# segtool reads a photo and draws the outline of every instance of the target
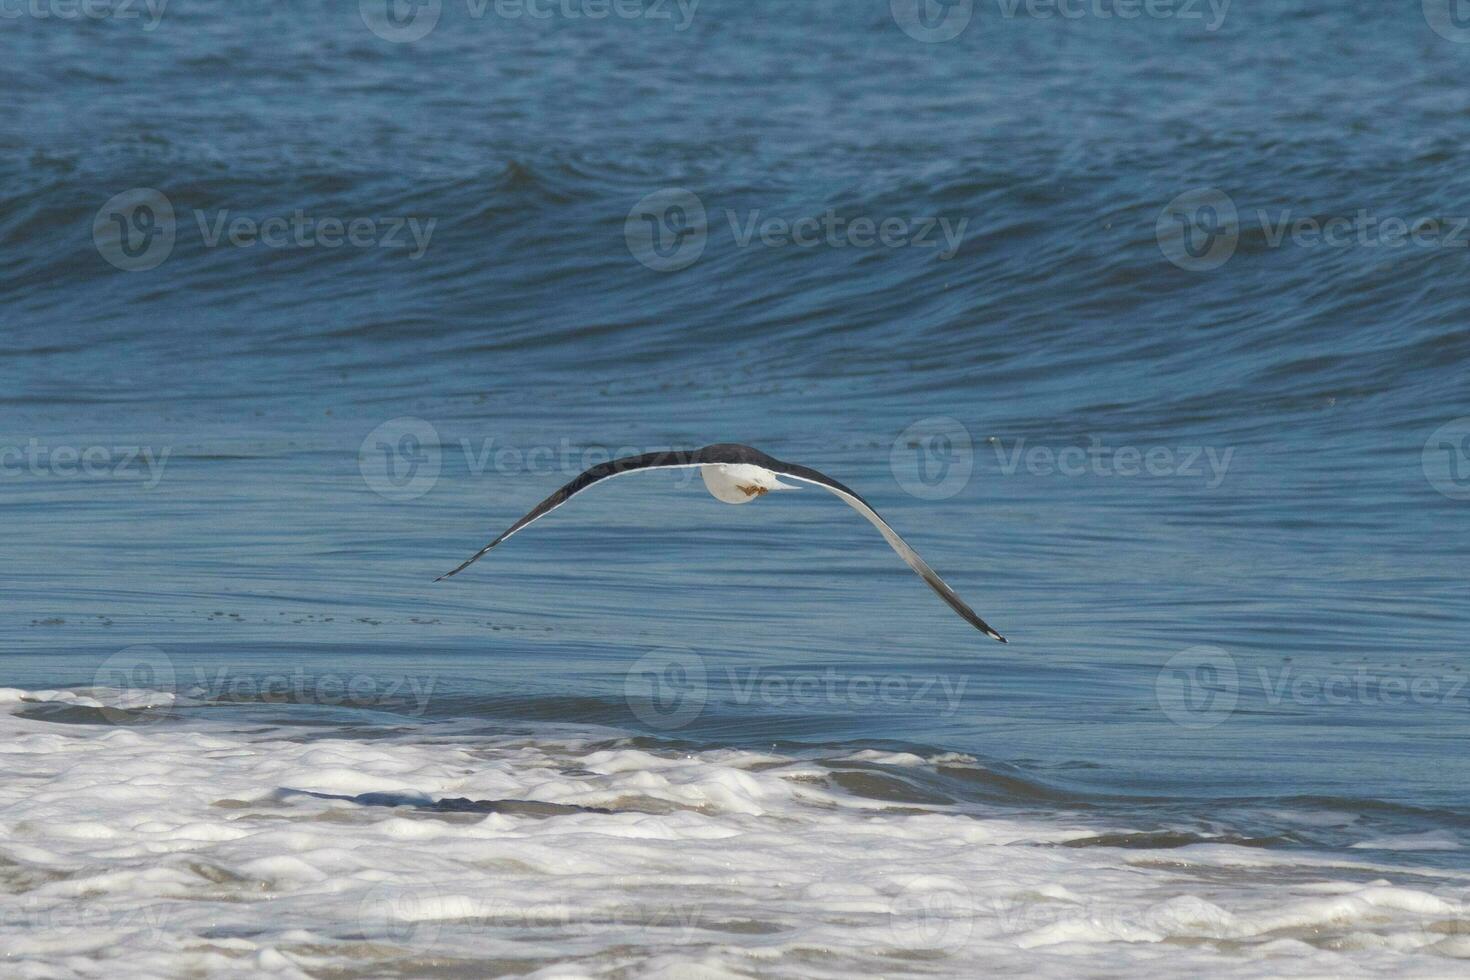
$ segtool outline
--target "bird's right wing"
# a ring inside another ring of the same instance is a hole
[[[440,581],[455,575],[477,561],[501,543],[527,526],[559,507],[581,491],[610,478],[641,470],[671,468],[687,468],[702,465],[700,458],[701,450],[652,453],[612,460],[590,468],[549,496],[498,537],[456,568],[435,580]]]

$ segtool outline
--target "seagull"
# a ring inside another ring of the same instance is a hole
[[[644,470],[698,468],[708,491],[719,501],[734,505],[745,505],[773,491],[797,490],[801,488],[781,482],[781,477],[823,487],[851,506],[877,529],[896,553],[960,616],[984,634],[1002,643],[1009,642],[975,613],[860,495],[841,483],[813,469],[801,465],[780,461],[752,447],[736,444],[716,444],[698,450],[657,452],[616,459],[591,467],[551,495],[495,539],[456,568],[435,580],[440,582],[461,572],[516,533],[567,502],[576,494],[607,479]]]

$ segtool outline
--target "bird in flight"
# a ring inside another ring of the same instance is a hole
[[[513,535],[570,500],[576,494],[607,479],[642,470],[698,468],[708,491],[718,500],[733,505],[746,504],[772,491],[793,490],[800,488],[780,481],[782,477],[825,488],[847,503],[877,528],[894,551],[962,618],[988,636],[1005,644],[1006,639],[980,618],[859,494],[824,474],[804,466],[781,461],[751,447],[737,444],[716,444],[699,450],[658,452],[616,459],[590,468],[556,491],[469,559],[435,581],[441,581],[459,573]]]

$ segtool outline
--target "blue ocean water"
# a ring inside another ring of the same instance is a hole
[[[969,753],[987,775],[871,791],[1088,816],[1442,870],[1469,868],[1470,388],[1470,177],[1459,159],[1470,133],[1469,44],[1448,6],[1310,2],[1172,5],[1173,15],[1122,16],[1112,4],[1071,5],[735,0],[625,5],[173,2],[78,16],[35,4],[5,22],[0,75],[12,97],[0,121],[0,515],[0,687],[163,686],[191,697],[182,714],[367,731],[402,718],[608,726],[671,746]],[[990,643],[943,606],[855,513],[815,488],[727,508],[677,473],[627,477],[576,500],[450,582],[431,583],[584,467],[616,454],[727,441],[816,467],[860,491],[1010,643]]]

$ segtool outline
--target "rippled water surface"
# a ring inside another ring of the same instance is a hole
[[[175,0],[68,15],[60,4],[19,7],[0,33],[0,250],[1,757],[0,944],[19,975],[500,975],[569,968],[594,975],[968,975],[978,965],[1043,974],[1454,975],[1470,956],[1470,662],[1470,375],[1470,181],[1459,152],[1470,138],[1469,35],[1447,4],[1201,3],[1129,19],[1111,5],[828,2],[577,3],[232,4]],[[860,491],[1010,643],[991,643],[944,607],[851,509],[815,487],[728,508],[677,471],[629,476],[587,493],[449,582],[432,582],[585,467],[614,455],[727,441],[816,467]]]

